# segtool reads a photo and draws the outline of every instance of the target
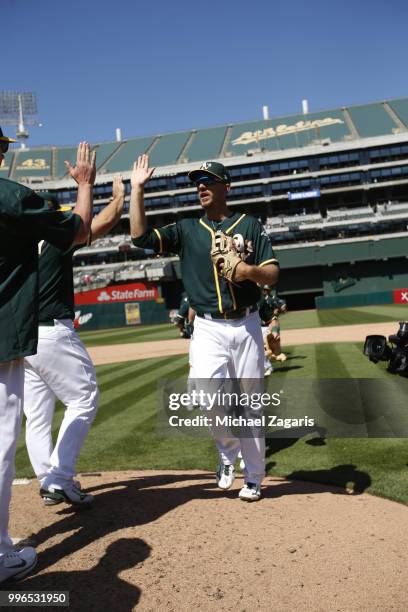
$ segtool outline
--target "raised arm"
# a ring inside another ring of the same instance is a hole
[[[96,154],[94,150],[90,155],[90,145],[86,142],[80,142],[77,151],[77,161],[75,167],[68,161],[64,161],[70,175],[78,183],[77,202],[73,212],[81,217],[81,225],[75,237],[74,244],[80,244],[86,242],[88,238],[91,226],[92,216],[93,186],[95,181],[96,171]]]
[[[144,204],[144,187],[153,174],[155,168],[149,168],[149,159],[148,155],[144,154],[139,156],[133,167],[131,178],[131,189],[130,208],[129,212],[130,216],[130,230],[132,238],[138,238],[146,232],[147,226]]]
[[[112,189],[112,198],[108,205],[97,215],[93,219],[91,225],[91,242],[103,236],[118,223],[123,211],[125,192],[125,188],[123,183],[122,176],[115,176],[113,180]]]

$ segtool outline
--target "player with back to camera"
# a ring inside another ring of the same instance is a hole
[[[38,242],[45,239],[58,248],[67,249],[74,243],[83,243],[88,237],[92,215],[92,182],[93,164],[88,143],[82,142],[78,148],[76,165],[73,169],[78,183],[77,202],[73,213],[55,211],[47,199],[36,194],[30,188],[0,177],[0,406],[0,583],[23,578],[35,567],[37,560],[36,550],[29,546],[15,548],[8,533],[9,511],[12,483],[15,471],[15,452],[21,428],[23,409],[24,371],[24,357],[36,354],[38,338]],[[12,139],[5,137],[0,128],[0,166]]]
[[[58,248],[47,242],[39,243],[39,340],[37,354],[25,359],[25,395],[24,410],[26,417],[26,441],[29,458],[41,486],[40,493],[46,506],[64,502],[77,506],[89,506],[93,501],[93,496],[83,491],[79,482],[75,480],[77,459],[97,410],[99,396],[95,368],[86,349],[74,328],[73,254],[81,245],[71,247],[66,250]],[[122,214],[125,191],[121,176],[113,178],[112,197],[110,203],[97,215],[93,218],[87,244],[103,236],[116,225]],[[57,397],[66,407],[55,447],[52,438],[52,424]],[[68,168],[71,174],[75,178],[72,168]]]
[[[131,180],[130,226],[133,243],[139,247],[153,249],[156,253],[169,252],[180,254],[182,278],[191,306],[196,312],[194,333],[190,353],[190,362],[195,379],[263,379],[264,352],[261,328],[257,305],[260,295],[258,284],[276,284],[279,270],[268,236],[259,222],[253,217],[229,210],[227,200],[231,180],[228,170],[220,163],[211,161],[190,172],[189,177],[196,186],[198,198],[205,214],[200,218],[185,218],[162,228],[148,228],[144,208],[144,186],[155,170],[149,167],[149,157],[142,154],[134,164]],[[219,489],[230,489],[235,477],[234,465],[240,449],[245,462],[244,479],[245,483],[239,493],[241,499],[254,502],[261,497],[261,483],[265,474],[265,445],[264,434],[238,438],[224,435],[220,429],[211,428],[220,457],[216,478]],[[227,245],[229,251],[221,251],[221,244]]]

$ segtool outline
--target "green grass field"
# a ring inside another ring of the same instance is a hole
[[[101,398],[99,411],[83,449],[78,464],[78,472],[117,470],[148,469],[200,469],[214,471],[217,459],[213,441],[203,438],[167,438],[158,436],[156,431],[157,381],[161,378],[186,378],[188,369],[186,354],[97,367]],[[355,491],[366,491],[408,504],[408,439],[341,439],[329,438],[322,442],[314,433],[299,439],[272,439],[267,441],[267,462],[269,474],[353,487]],[[361,342],[287,347],[288,359],[284,364],[278,365],[269,380],[274,384],[278,380],[302,378],[388,378],[384,365],[374,365],[363,356]],[[120,342],[129,341],[177,337],[173,326],[158,326],[152,329],[146,328],[81,333],[81,337],[89,345]],[[325,325],[368,322],[408,318],[400,307],[374,307],[323,312]],[[321,315],[312,311],[299,313],[288,313],[286,320],[295,328],[312,325]],[[33,476],[22,437],[18,447],[16,460],[18,477]],[[58,404],[53,428],[56,435],[63,414],[63,408]]]
[[[327,326],[359,324],[404,320],[408,317],[408,306],[400,305],[383,305],[341,309],[332,309],[318,311],[314,310],[290,312],[281,317],[281,329],[297,329]],[[178,337],[178,331],[173,324],[163,324],[159,325],[146,325],[115,329],[90,331],[80,331],[80,335],[86,346],[94,346],[171,339]]]

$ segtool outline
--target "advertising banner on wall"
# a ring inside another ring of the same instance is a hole
[[[157,285],[153,283],[141,282],[127,284],[114,285],[94,290],[80,292],[75,294],[75,305],[92,304],[101,304],[127,302],[156,301],[159,297],[159,293]]]
[[[395,289],[394,292],[394,300],[393,298],[394,303],[401,304],[407,304],[408,306],[408,288],[405,288],[401,289]]]
[[[140,324],[141,320],[140,313],[140,308],[139,303],[126,303],[125,306],[125,310],[126,324],[129,325]]]

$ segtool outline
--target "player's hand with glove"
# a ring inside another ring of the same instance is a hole
[[[237,251],[232,238],[220,231],[218,231],[213,234],[211,251],[210,253],[211,259],[216,268],[218,274],[224,278],[229,282],[235,282],[236,280],[238,266],[243,263],[242,259]]]

